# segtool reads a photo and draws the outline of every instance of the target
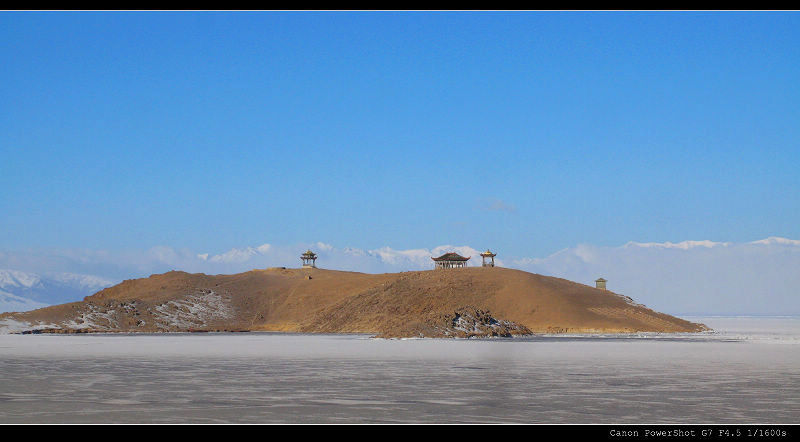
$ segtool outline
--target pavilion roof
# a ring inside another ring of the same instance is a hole
[[[458,254],[453,252],[449,252],[442,255],[436,258],[431,258],[432,260],[437,261],[466,261],[470,259],[472,257],[464,257]]]
[[[307,256],[312,257],[316,256],[316,254],[308,249],[304,254],[303,252],[302,256]]]
[[[484,252],[479,255],[483,256],[496,256],[496,254],[491,252],[488,248],[487,251]]]

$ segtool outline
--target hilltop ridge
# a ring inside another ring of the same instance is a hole
[[[265,331],[320,333],[366,333],[384,337],[442,337],[509,336],[536,333],[694,332],[708,330],[705,326],[652,310],[624,296],[563,279],[499,267],[489,268],[474,267],[462,269],[371,274],[310,268],[270,268],[229,275],[207,275],[173,271],[125,281],[86,297],[83,301],[53,306],[22,313],[0,314],[0,332],[48,332],[55,333],[102,332]]]

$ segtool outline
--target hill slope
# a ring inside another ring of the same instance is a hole
[[[56,332],[106,331],[133,332],[235,330],[328,333],[369,333],[387,337],[504,336],[534,332],[690,332],[706,330],[704,326],[651,310],[635,303],[630,298],[562,279],[503,268],[475,268],[383,274],[369,274],[317,269],[292,269],[274,268],[231,275],[190,274],[175,271],[135,280],[129,280],[102,290],[80,302],[58,305],[27,312],[0,315],[0,331],[11,332],[37,331]]]

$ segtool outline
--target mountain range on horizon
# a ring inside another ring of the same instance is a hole
[[[113,281],[98,276],[69,273],[48,273],[42,274],[6,269],[0,269],[0,312],[15,311],[26,311],[57,304],[79,300],[106,287],[113,285]]]
[[[582,244],[557,251],[544,258],[520,258],[506,255],[503,250],[496,250],[498,266],[512,268],[564,278],[586,284],[601,276],[609,280],[609,288],[635,298],[661,311],[684,315],[769,315],[800,314],[800,298],[795,295],[800,282],[800,240],[772,236],[761,240],[740,243],[705,240],[672,242],[630,242],[613,247]],[[387,273],[432,268],[430,258],[451,250],[473,258],[472,265],[483,247],[443,245],[431,248],[397,249],[386,247],[367,250],[318,242],[294,245],[265,244],[238,248],[215,254],[160,246],[139,252],[90,251],[24,252],[2,251],[0,257],[0,311],[25,311],[49,305],[79,300],[124,279],[144,277],[172,270],[211,274],[232,274],[255,269],[278,266],[299,267],[299,253],[309,247],[320,255],[318,264],[323,268],[371,273]]]

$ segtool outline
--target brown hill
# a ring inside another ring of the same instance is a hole
[[[134,280],[128,280],[87,297],[83,301],[44,308],[29,312],[0,314],[0,329],[13,332],[56,332],[61,333],[106,331],[125,332],[192,331],[271,331],[329,333],[367,333],[385,337],[505,336],[535,332],[693,332],[707,330],[705,326],[654,311],[633,302],[630,298],[562,279],[497,267],[407,272],[391,274],[369,274],[317,269],[293,269],[275,268],[232,275],[192,274],[174,271]]]

